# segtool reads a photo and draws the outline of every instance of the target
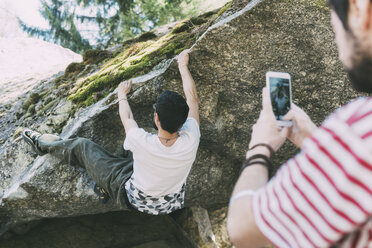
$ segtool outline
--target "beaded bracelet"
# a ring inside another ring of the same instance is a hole
[[[242,173],[244,169],[252,165],[259,164],[260,164],[266,167],[268,170],[269,177],[271,176],[273,168],[273,166],[268,156],[261,154],[257,154],[250,157],[244,161],[242,167],[240,171],[240,175]],[[261,159],[265,161],[263,161],[257,160],[257,159]]]
[[[269,157],[270,157],[274,154],[274,150],[270,145],[263,143],[259,143],[255,145],[250,148],[249,150],[252,150],[260,146],[266,147],[269,151],[270,153]]]

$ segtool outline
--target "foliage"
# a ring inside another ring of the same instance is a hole
[[[20,21],[22,28],[32,36],[38,36],[43,38],[48,41],[53,41],[76,52],[81,52],[92,48],[101,48],[118,43],[148,31],[155,27],[171,22],[183,19],[195,13],[200,0],[72,0],[68,1],[64,0],[42,0],[42,8],[40,11],[43,17],[49,22],[50,30],[42,30],[35,27],[31,27]]]
[[[88,49],[91,47],[88,40],[83,38],[78,29],[75,23],[75,17],[74,13],[77,6],[71,6],[71,2],[67,1],[55,0],[50,0],[50,2],[42,1],[42,8],[40,12],[44,18],[48,21],[50,26],[50,30],[40,30],[39,28],[33,27],[28,26],[20,20],[21,25],[23,30],[30,34],[32,36],[42,36],[44,40],[49,41],[53,40],[62,46],[69,48],[74,51],[77,52]]]

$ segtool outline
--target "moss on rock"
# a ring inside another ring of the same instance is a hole
[[[146,32],[142,34],[137,38],[138,43],[139,42],[141,42],[151,40],[157,38],[157,36],[152,32]]]
[[[28,113],[32,114],[36,113],[35,112],[36,107],[35,104],[31,104],[28,109]]]
[[[199,16],[199,17],[208,18],[209,18],[217,13],[219,11],[211,11],[207,12]]]
[[[80,73],[85,71],[88,66],[94,64],[98,64],[106,59],[111,58],[113,57],[113,53],[109,51],[105,50],[100,50],[92,49],[84,52],[83,57],[83,61],[82,63],[78,63],[74,62],[68,65],[63,76],[58,77],[54,80],[54,84],[57,86],[64,85],[64,84],[73,82]]]
[[[212,14],[213,16],[214,12],[208,12],[206,16],[205,14],[197,17],[193,17],[189,19],[178,24],[172,31],[173,34],[176,34],[188,31],[209,21]]]
[[[226,9],[229,9],[232,5],[232,1],[231,1],[227,3],[220,9],[220,10],[217,14],[217,16],[220,16],[228,10]]]
[[[14,131],[13,135],[13,139],[15,139],[19,137],[23,131],[25,129],[23,127],[19,127]]]
[[[113,57],[113,53],[109,51],[105,50],[91,49],[86,51],[85,51],[83,55],[83,63],[86,64],[95,64],[99,63],[108,58],[112,58]]]
[[[190,25],[189,21],[185,21],[187,22],[182,22],[177,25],[176,26],[172,31],[173,34],[175,34],[179,33],[184,32],[190,29],[191,26]]]
[[[153,40],[157,38],[157,36],[154,32],[150,31],[148,32],[142,33],[142,34],[135,38],[124,41],[123,44],[124,47],[127,47],[133,44],[140,42],[144,42],[149,40]]]
[[[37,93],[31,93],[29,97],[27,99],[22,106],[22,109],[26,111],[28,111],[30,107],[31,106],[36,104],[40,99],[41,98],[39,94]]]
[[[157,37],[153,32],[147,32],[134,39],[124,42],[121,53],[115,53],[115,57],[107,61],[102,65],[100,70],[78,83],[70,90],[68,99],[79,105],[88,106],[96,102],[106,95],[122,81],[148,73],[152,68],[163,60],[172,58],[183,50],[189,48],[197,39],[199,34],[203,33],[211,24],[218,17],[217,12],[211,11],[197,17],[193,17],[180,23],[169,33],[161,37]],[[87,60],[86,55],[84,55],[84,64]],[[227,10],[229,6],[225,6],[223,11]],[[94,54],[92,50],[88,53]]]
[[[57,79],[62,80],[64,79],[62,78],[71,78],[75,76],[79,73],[84,70],[85,67],[83,63],[78,63],[74,62],[74,63],[69,64],[65,70],[65,73],[63,77],[60,77],[55,80],[56,83]]]
[[[75,87],[75,92],[69,96],[69,100],[88,106],[101,98],[106,92],[117,86],[122,81],[149,72],[154,66],[162,61],[162,60],[171,58],[182,50],[191,46],[197,37],[195,34],[185,32],[177,35],[171,34],[166,35],[157,40],[153,41],[139,42],[126,49],[114,59],[106,63],[101,70],[84,81],[82,84]],[[93,97],[97,92],[102,92],[97,96]]]
[[[42,109],[37,112],[37,116],[39,116],[44,115],[47,111],[48,110],[60,99],[55,99],[53,100],[49,101],[51,102],[46,103]]]
[[[66,79],[64,75],[57,77],[54,81],[53,83],[57,86],[61,85],[61,84],[65,83]]]

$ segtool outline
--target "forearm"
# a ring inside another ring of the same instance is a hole
[[[258,165],[253,165],[248,168],[245,169],[240,176],[239,179],[236,184],[233,192],[232,197],[242,190],[256,190],[260,188],[266,184],[268,180],[268,173],[267,169],[263,165],[257,164]]]
[[[258,164],[247,167],[243,170],[235,186],[231,199],[236,199],[231,202],[229,207],[228,218],[228,229],[230,237],[236,247],[240,248],[245,247],[260,247],[269,243],[257,227],[255,223],[252,207],[252,196],[247,195],[237,198],[236,197],[243,192],[254,191],[264,186],[268,180],[268,170],[265,166]],[[253,150],[252,150],[247,153],[247,158],[257,154],[270,155],[267,149],[263,147],[259,147]]]
[[[133,114],[130,107],[129,102],[126,100],[127,96],[124,96],[119,99],[119,114],[122,122],[125,128],[126,124],[126,122],[130,119],[134,120]]]
[[[179,69],[181,76],[183,84],[183,89],[185,93],[187,101],[192,100],[198,100],[197,92],[195,83],[193,78],[187,66],[185,65],[181,66],[179,66]]]
[[[268,170],[265,166],[258,164],[257,165],[253,165],[244,169],[237,182],[234,188],[233,192],[232,197],[237,193],[243,190],[256,190],[266,184],[268,180]],[[269,152],[267,148],[263,147],[258,147],[254,149],[247,152],[246,157],[247,159],[252,156],[258,154],[260,154],[265,155],[269,157]],[[257,159],[258,162],[261,159]]]

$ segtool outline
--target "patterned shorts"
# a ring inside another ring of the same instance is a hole
[[[181,192],[166,195],[158,197],[153,197],[144,193],[133,185],[131,178],[126,182],[125,187],[128,199],[132,206],[139,211],[147,214],[156,215],[163,215],[171,213],[175,211],[184,207],[185,187],[184,183],[180,191]]]

